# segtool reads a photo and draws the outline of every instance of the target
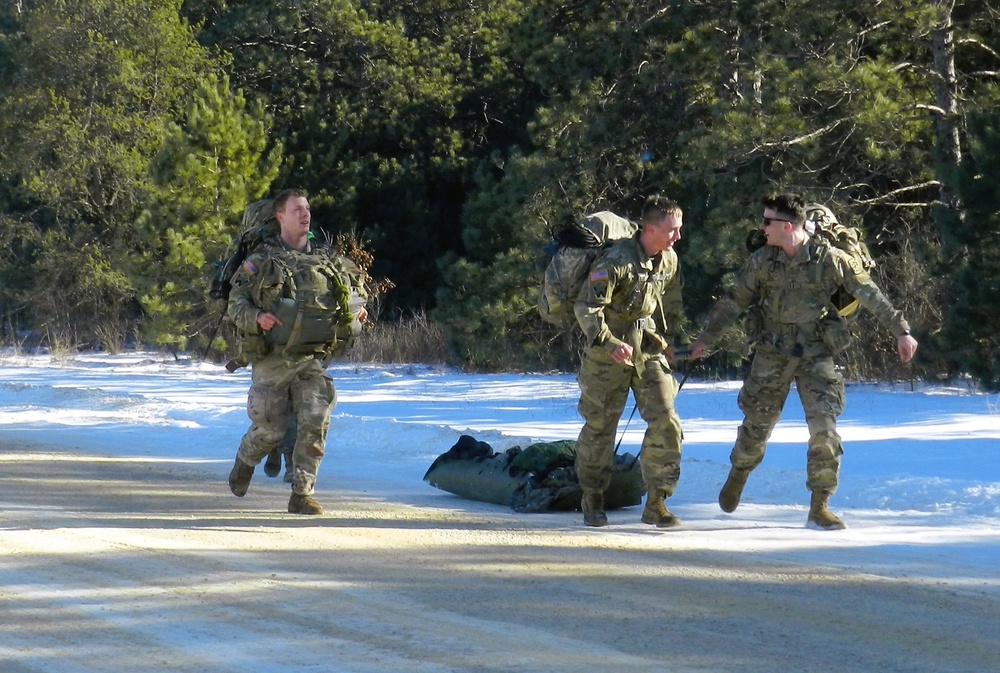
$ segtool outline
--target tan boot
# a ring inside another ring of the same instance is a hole
[[[663,494],[658,492],[650,491],[647,497],[645,507],[641,517],[641,521],[647,524],[654,525],[660,528],[670,528],[680,526],[681,521],[665,507]]]
[[[604,502],[603,493],[596,491],[585,491],[581,500],[581,508],[583,512],[585,525],[596,527],[601,527],[608,524],[608,520],[604,508]]]
[[[237,457],[228,479],[229,486],[232,493],[238,497],[243,497],[247,493],[255,468],[254,466],[243,462]]]
[[[288,512],[293,514],[316,515],[324,514],[324,509],[309,495],[301,495],[293,492],[288,503]]]
[[[720,507],[724,512],[731,513],[738,507],[744,487],[747,481],[750,471],[732,467],[729,473],[728,477],[719,494],[719,503]]]
[[[810,508],[808,516],[807,527],[823,530],[841,530],[846,528],[845,524],[826,507],[831,493],[825,491],[812,491]]]

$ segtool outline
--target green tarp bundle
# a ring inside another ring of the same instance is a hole
[[[575,440],[536,443],[524,448],[514,447],[501,453],[494,452],[491,446],[468,435],[462,435],[454,446],[435,460],[423,477],[431,485],[464,498],[508,506],[519,512],[566,511],[579,510],[581,491],[574,468]],[[615,457],[611,483],[605,494],[605,505],[608,510],[641,504],[645,489],[637,457],[627,453]]]

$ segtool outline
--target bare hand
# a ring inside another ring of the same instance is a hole
[[[918,342],[910,334],[902,334],[897,339],[897,351],[902,362],[907,363],[913,358],[918,346]]]
[[[629,344],[621,343],[612,351],[611,356],[613,361],[619,364],[624,364],[630,361],[633,353],[633,349]]]
[[[357,314],[357,318],[358,322],[362,324],[366,322],[368,316],[368,312],[366,308],[362,307]]]
[[[263,331],[268,331],[276,325],[281,325],[283,324],[274,313],[262,311],[257,316],[256,321]]]
[[[702,358],[705,354],[706,349],[706,345],[700,340],[696,340],[691,344],[690,348],[690,352],[689,359],[696,360]]]

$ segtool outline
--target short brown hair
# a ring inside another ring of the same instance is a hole
[[[668,215],[682,216],[683,212],[679,204],[675,201],[661,195],[654,195],[647,198],[642,208],[641,219],[643,224],[658,222]]]
[[[289,188],[281,191],[273,198],[273,209],[275,213],[281,211],[288,200],[292,198],[299,197],[309,198],[304,190],[296,188]]]

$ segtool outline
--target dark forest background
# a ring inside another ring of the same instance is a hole
[[[895,360],[892,336],[864,316],[857,322],[858,346],[845,363],[856,377],[945,379],[969,376],[992,388],[1000,386],[1000,42],[997,2],[944,0],[681,0],[600,2],[588,0],[9,0],[0,10],[0,322],[4,343],[115,350],[131,345],[198,350],[207,347],[222,307],[207,294],[213,263],[227,254],[246,203],[291,185],[309,190],[316,228],[357,241],[375,257],[370,273],[395,285],[372,307],[381,325],[420,319],[442,332],[453,362],[482,371],[572,367],[574,341],[542,323],[535,310],[541,252],[555,227],[571,217],[604,208],[635,218],[646,195],[664,193],[682,202],[686,235],[680,245],[688,318],[696,327],[746,256],[744,237],[758,219],[763,192],[796,190],[864,230],[877,262],[876,279],[913,325],[921,345],[916,364],[904,370]],[[738,332],[710,365],[723,374],[745,355]]]

